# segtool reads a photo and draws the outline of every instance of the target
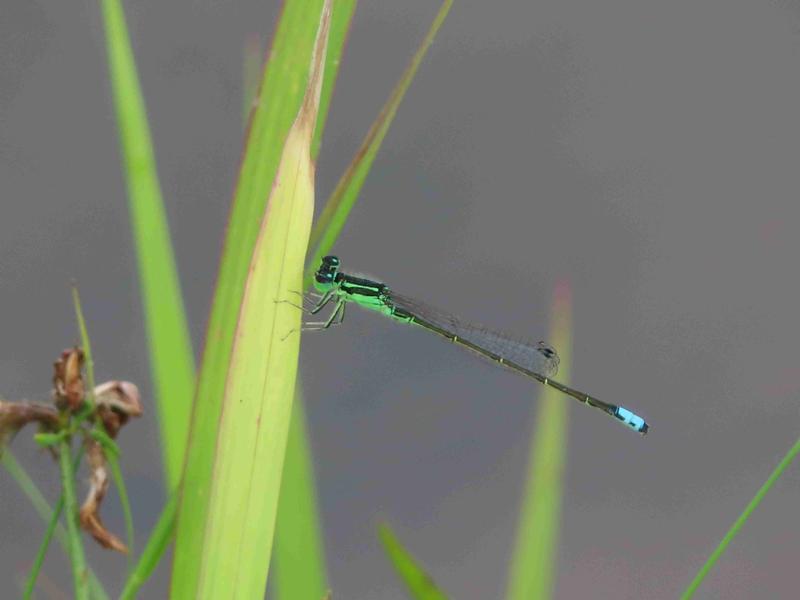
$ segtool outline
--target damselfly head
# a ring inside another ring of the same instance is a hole
[[[315,272],[315,288],[319,291],[325,292],[331,289],[335,283],[337,278],[340,261],[338,257],[334,256],[326,256],[322,258],[319,269]]]
[[[560,359],[555,348],[544,341],[539,341],[536,348],[539,353],[547,359],[545,369],[548,372],[542,373],[547,376],[552,376],[556,374],[560,363]]]

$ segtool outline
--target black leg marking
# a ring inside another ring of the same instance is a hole
[[[333,291],[330,291],[321,296],[317,295],[303,295],[302,301],[311,303],[311,307],[301,306],[294,303],[288,300],[275,300],[276,303],[283,303],[288,304],[303,311],[304,313],[313,315],[319,312],[333,299],[334,295]],[[319,298],[315,301],[311,298]],[[295,293],[299,294],[299,292],[290,292]]]
[[[302,328],[303,331],[319,331],[328,329],[332,326],[341,324],[343,322],[346,302],[340,300],[335,307],[326,321],[305,323]]]

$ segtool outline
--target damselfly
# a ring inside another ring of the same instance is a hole
[[[378,312],[396,321],[418,325],[482,356],[572,397],[582,403],[602,411],[644,436],[650,428],[643,418],[623,407],[608,403],[551,379],[557,371],[559,360],[556,350],[543,342],[531,343],[464,321],[450,314],[393,291],[386,284],[340,272],[340,260],[334,256],[325,256],[315,274],[314,285],[319,294],[314,297],[314,305],[306,311],[314,315],[332,303],[334,307],[326,321],[306,324],[306,329],[326,329],[343,321],[346,306],[349,301],[364,308]]]

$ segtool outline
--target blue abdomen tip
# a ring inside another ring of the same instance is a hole
[[[623,407],[617,407],[615,413],[615,417],[621,421],[621,422],[635,431],[643,435],[648,432],[649,427],[643,418]]]

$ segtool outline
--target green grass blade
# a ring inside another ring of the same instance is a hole
[[[273,564],[276,582],[273,586],[273,596],[278,600],[291,600],[297,598],[321,598],[325,591],[326,572],[320,521],[317,507],[312,460],[308,441],[302,395],[298,380],[296,395],[292,408],[276,522]],[[246,45],[244,75],[245,107],[249,110],[256,92],[256,81],[249,81],[257,77],[252,65],[260,63],[260,51],[257,44],[251,38]]]
[[[173,570],[173,586],[183,587],[177,580],[196,567],[192,560],[194,549],[202,545],[205,531],[197,525],[205,522],[212,476],[213,454],[216,447],[217,432],[234,335],[244,290],[244,285],[266,201],[273,183],[286,136],[300,106],[322,5],[322,0],[286,0],[272,45],[254,111],[250,120],[245,151],[231,213],[206,340],[185,470],[176,536],[176,546]],[[336,2],[332,17],[332,30],[337,30],[339,18],[349,19],[346,2]],[[327,70],[322,95],[326,95],[325,87],[332,85],[333,73]]]
[[[694,594],[710,571],[749,518],[761,502],[771,488],[800,452],[800,439],[798,439],[783,458],[734,523],[680,598],[684,600],[692,598]]]
[[[259,130],[263,129],[262,144],[270,164],[270,149],[277,147],[280,136],[285,134],[281,127],[288,129],[291,119],[290,113],[291,99],[300,100],[300,80],[306,77],[307,63],[299,70],[294,68],[298,63],[298,54],[290,51],[291,47],[298,47],[292,34],[314,32],[307,26],[311,21],[307,8],[321,2],[297,2],[286,8],[277,40],[274,44],[271,63],[266,77],[275,91],[262,93],[262,105],[258,116],[259,122],[272,123],[277,126],[254,126]],[[237,279],[237,272],[246,269],[246,263],[235,264],[232,258],[236,252],[230,252],[223,259],[212,319],[217,324],[208,331],[220,332],[223,324],[230,328],[227,347],[217,345],[217,340],[212,338],[212,352],[207,343],[204,364],[216,364],[224,378],[226,360],[229,356],[232,331],[238,311],[238,304],[234,304],[235,295],[219,292],[230,290],[230,281]],[[126,585],[126,596],[132,598],[154,569],[170,541],[162,536],[172,536],[175,528],[176,500],[171,500],[148,541],[145,551]],[[321,102],[326,106],[338,67],[338,61],[355,4],[355,1],[341,0],[334,5],[328,52],[330,57],[336,58],[335,63],[327,62]],[[262,209],[266,198],[253,191],[249,195],[241,193],[241,199],[236,201],[229,229],[238,235],[229,235],[226,250],[252,248],[255,238],[255,222],[248,218],[248,211],[235,208],[258,206]],[[200,441],[195,448],[200,454],[213,447],[216,432],[214,419],[219,416],[219,401],[214,397],[209,404],[206,393],[204,405],[193,418],[202,423],[197,428],[206,434],[197,434],[197,440],[211,440],[209,447]],[[251,184],[252,191],[264,186],[267,190],[271,184],[270,180],[260,186]],[[210,472],[205,466],[194,462],[197,471]],[[315,134],[319,137],[322,127],[318,122]],[[256,164],[251,171],[263,165]],[[250,231],[250,236],[240,234]],[[251,98],[246,106],[253,104]],[[192,481],[198,481],[195,474]]]
[[[323,542],[317,507],[311,454],[308,441],[302,395],[298,381],[296,397],[293,406],[278,507],[273,563],[275,571],[274,596],[275,600],[292,600],[300,598],[322,598],[327,589]]]
[[[244,48],[243,63],[243,102],[242,121],[246,125],[257,94],[258,88],[260,81],[263,53],[258,35],[252,34],[247,37]]]
[[[46,511],[50,511],[50,517],[42,540],[30,571],[23,595],[26,598],[32,598],[34,589],[36,588],[36,581],[42,568],[47,551],[53,538],[56,533],[60,533],[63,538],[60,543],[66,548],[67,538],[63,528],[59,531],[59,526],[58,521],[64,508],[64,494],[62,493],[58,498],[55,506],[52,510],[43,497],[40,501],[44,509],[40,514],[44,518],[47,513]],[[83,451],[81,448],[76,455],[72,465],[73,469],[76,473],[83,457]],[[39,493],[32,481],[28,481],[27,485],[33,485],[34,490]],[[16,468],[20,468],[17,464]]]
[[[328,0],[320,14],[304,100],[285,140],[276,174],[249,266],[226,377],[213,468],[213,478],[205,482],[208,499],[199,510],[192,510],[190,522],[184,510],[198,501],[187,502],[188,495],[197,496],[188,478],[188,468],[194,463],[189,457],[184,487],[172,580],[172,594],[176,597],[214,598],[229,595],[247,597],[263,595],[266,583],[299,354],[300,311],[283,301],[302,286],[302,275],[313,213],[315,168],[311,155],[311,145],[319,107],[331,13]],[[247,147],[243,169],[250,155],[265,150],[257,145]],[[189,536],[183,532],[191,532],[194,543],[181,546]],[[196,565],[192,572],[185,572],[181,565]],[[189,448],[196,447],[196,429]],[[239,187],[256,182],[242,179]]]
[[[320,259],[330,251],[339,235],[355,202],[400,104],[434,38],[444,21],[452,4],[452,0],[445,0],[440,8],[420,46],[368,132],[353,160],[339,181],[312,231],[310,246],[313,252],[309,255],[308,267],[304,281],[306,289],[310,284],[314,269],[318,266]]]
[[[129,554],[129,562],[134,551],[134,529],[129,499],[122,475],[118,460],[118,450],[114,441],[109,438],[101,422],[96,422],[94,426],[96,431],[96,435],[106,439],[107,443],[101,443],[116,486],[122,507],[126,530]],[[73,301],[81,338],[81,344],[85,355],[87,378],[87,400],[91,406],[95,404],[94,391],[96,383],[94,373],[94,364],[90,340],[84,316],[77,286],[73,284],[72,291]]]
[[[292,600],[296,598],[322,598],[325,591],[327,578],[321,527],[314,485],[313,463],[307,436],[302,394],[298,392],[293,407],[287,444],[283,478],[279,500],[274,544],[275,596],[278,600]],[[319,115],[312,145],[312,156],[317,156],[341,56],[356,4],[355,0],[337,0],[334,4]]]
[[[0,457],[0,461],[20,487],[42,520],[49,523],[53,519],[56,512],[60,514],[63,504],[63,495],[59,500],[55,509],[50,506],[37,486],[7,448]],[[92,570],[89,570],[89,583],[92,597],[99,600],[108,600],[108,595]],[[55,529],[55,537],[64,551],[67,555],[69,551],[67,534],[62,525],[58,524]],[[76,456],[75,469],[79,463],[80,456]]]
[[[318,50],[306,100],[288,136],[253,256],[237,328],[223,404],[206,528],[206,542],[200,552],[198,598],[238,597],[249,598],[263,595],[266,583],[294,391],[299,352],[301,313],[293,306],[277,301],[291,298],[291,292],[302,285],[303,268],[313,214],[314,188],[314,166],[310,155],[329,24],[329,8],[325,8],[320,26]]]
[[[563,488],[563,474],[566,451],[569,402],[557,391],[548,387],[542,390],[534,434],[529,456],[529,470],[521,510],[516,542],[509,573],[507,599],[512,600],[545,600],[553,596],[554,578],[557,571],[558,539]],[[551,339],[560,356],[559,379],[569,383],[571,355],[571,296],[569,286],[562,281],[556,288],[552,311]]]
[[[292,600],[296,598],[322,598],[326,590],[327,580],[323,538],[314,483],[313,463],[307,433],[302,393],[297,392],[292,410],[276,524],[274,551],[275,586],[274,593],[277,600]],[[330,102],[342,54],[356,4],[356,0],[335,0],[329,36],[327,57],[319,113],[312,146],[312,156],[316,157],[319,151]]]
[[[149,350],[150,364],[154,385],[167,489],[174,489],[180,478],[189,426],[195,373],[193,354],[158,177],[147,117],[123,11],[120,0],[102,0],[110,77],[127,185],[132,227],[137,254],[139,274]]]
[[[59,531],[59,519],[63,510],[64,504],[64,495],[62,492],[55,506],[52,510],[42,497],[39,501],[42,509],[40,513],[44,519],[48,511],[51,513],[45,535],[36,556],[27,581],[24,593],[24,598],[31,598],[35,589],[36,581],[51,541],[53,536],[58,533],[62,538],[60,541],[65,548],[68,549],[66,532],[65,533],[62,527]],[[73,469],[76,473],[83,456],[82,447],[77,453],[73,461]],[[32,481],[28,481],[27,486],[33,486],[35,493],[39,493]],[[100,585],[95,579],[94,585],[90,580],[90,586]],[[90,577],[94,578],[93,573]],[[20,468],[17,464],[16,468]]]
[[[131,508],[126,488],[119,463],[118,458],[111,453],[106,452],[106,456],[118,494],[122,508],[127,540],[129,568],[133,568],[132,562],[135,550],[134,539],[134,528]]]
[[[325,572],[319,522],[313,488],[313,474],[305,432],[304,417],[299,416],[302,410],[299,397],[296,401],[289,436],[283,486],[280,497],[275,545],[276,597],[285,599],[322,597],[325,590]],[[436,32],[443,21],[452,2],[445,2],[423,43],[372,128],[348,172],[337,187],[334,198],[339,198],[338,205],[349,200],[352,205],[400,103]],[[349,19],[332,25],[330,45],[341,48],[334,40],[344,40]],[[338,64],[338,56],[330,52],[326,70],[335,69]],[[326,107],[333,85],[324,87],[322,105]],[[336,221],[341,224],[346,218],[349,208],[340,213]],[[321,129],[318,123],[314,146],[316,153]],[[340,229],[328,235],[329,249]],[[320,119],[327,113],[323,110]]]
[[[59,464],[61,469],[62,491],[64,502],[64,514],[66,522],[68,548],[72,568],[75,600],[88,600],[88,574],[78,521],[78,506],[75,488],[75,471],[72,464],[70,443],[69,439],[63,439],[59,446]]]
[[[94,391],[96,383],[94,372],[94,362],[92,353],[91,344],[83,312],[78,289],[76,284],[72,285],[72,295],[74,308],[80,336],[82,349],[84,353],[85,364],[87,379],[87,399],[92,406],[94,403]]]
[[[446,600],[447,596],[438,588],[432,579],[418,564],[414,558],[401,544],[389,526],[385,524],[381,524],[378,529],[379,536],[383,544],[386,553],[396,572],[407,588],[410,596],[416,600]]]
[[[174,533],[175,519],[178,502],[177,494],[173,494],[165,507],[150,536],[142,554],[128,577],[119,600],[131,600],[136,598],[140,588],[150,576],[160,560],[164,552],[171,541]]]
[[[57,529],[64,502],[62,493],[53,510],[46,529],[45,534],[36,555],[28,576],[23,594],[23,598],[27,600],[33,597],[37,579],[53,537]]]
[[[357,4],[356,0],[334,0],[333,2],[325,68],[324,69],[323,84],[320,99],[317,123],[315,128],[311,154],[315,160],[318,155],[329,110],[329,106],[337,77],[341,59],[354,12]]]

